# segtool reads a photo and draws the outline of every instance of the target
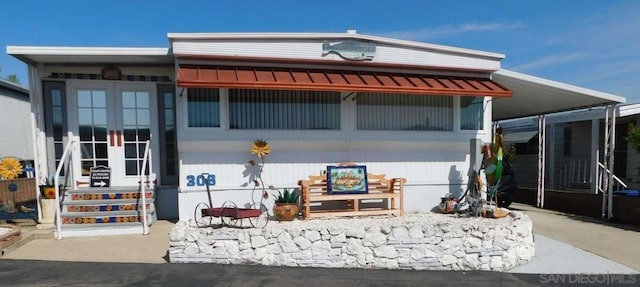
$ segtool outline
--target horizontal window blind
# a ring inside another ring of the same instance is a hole
[[[219,89],[210,89],[194,88],[188,90],[188,127],[220,127],[220,108]]]
[[[340,129],[340,97],[339,92],[312,91],[272,90],[239,89],[229,89],[229,120],[231,129],[280,129],[297,130],[320,129],[331,130]]]
[[[357,130],[418,130],[431,131],[438,130],[449,131],[453,130],[453,97],[449,96],[433,96],[398,94],[374,93],[364,93],[358,94],[357,101]]]

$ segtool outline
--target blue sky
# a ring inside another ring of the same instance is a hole
[[[71,46],[168,47],[167,32],[344,32],[348,29],[355,29],[361,34],[375,35],[505,54],[502,68],[626,97],[628,103],[640,103],[640,1],[553,0],[521,1],[496,0],[440,1],[361,0],[287,1],[146,0],[118,0],[100,1],[78,0],[54,1],[22,0],[3,2],[0,17],[0,77],[16,73],[24,86],[28,80],[26,65],[6,54],[6,45]]]

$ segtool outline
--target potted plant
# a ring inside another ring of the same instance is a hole
[[[283,192],[278,191],[278,194],[275,198],[275,203],[273,208],[274,214],[277,219],[281,221],[291,221],[298,216],[299,209],[298,206],[298,201],[299,195],[295,191],[291,190],[285,188]]]
[[[42,185],[39,186],[41,195],[42,198],[47,199],[55,199],[55,185],[53,177],[47,177]]]

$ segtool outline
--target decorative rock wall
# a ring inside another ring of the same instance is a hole
[[[406,269],[428,270],[488,270],[503,271],[527,262],[534,256],[534,244],[531,218],[520,212],[512,212],[509,216],[499,219],[473,218],[427,213],[409,214],[403,217],[389,217],[330,219],[318,219],[306,221],[282,222],[271,222],[264,228],[197,228],[192,221],[179,221],[169,235],[170,242],[169,257],[171,263],[190,263],[257,264],[279,266]]]

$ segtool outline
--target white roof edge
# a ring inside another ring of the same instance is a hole
[[[240,39],[244,40],[253,39],[301,39],[354,38],[404,46],[418,48],[428,49],[452,53],[456,53],[484,57],[499,59],[504,59],[506,55],[497,53],[461,48],[426,43],[375,36],[351,33],[168,33],[167,36],[170,41],[179,40],[234,39]]]
[[[133,56],[164,56],[169,55],[169,48],[136,47],[65,47],[43,46],[7,46],[6,50],[7,54],[14,55],[59,55],[80,56],[89,55],[124,56],[128,55]]]
[[[0,86],[2,86],[15,90],[19,92],[26,93],[28,96],[29,92],[29,89],[18,84],[2,79],[0,79]]]
[[[596,107],[585,109],[549,114],[545,116],[547,124],[553,123],[572,122],[596,119],[603,119],[605,116],[604,107]],[[517,128],[537,127],[537,116],[528,116],[530,117],[519,118],[500,121],[500,125],[506,129]],[[617,106],[616,111],[616,117],[626,117],[640,114],[640,103],[635,103],[633,104],[626,104]]]
[[[533,76],[512,71],[503,69],[501,69],[493,73],[500,75],[521,80],[543,85],[568,91],[573,92],[585,94],[591,96],[597,97],[614,102],[621,103],[625,103],[627,98],[607,93],[589,89],[555,81]]]
[[[640,114],[640,103],[634,103],[636,104],[631,104],[618,106],[618,116],[621,117]]]

